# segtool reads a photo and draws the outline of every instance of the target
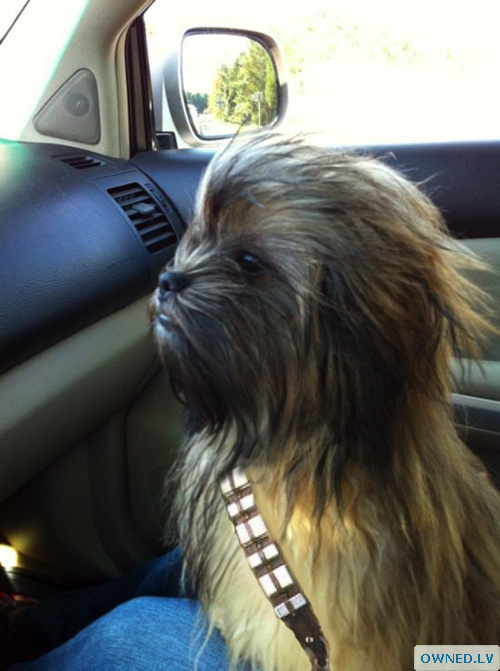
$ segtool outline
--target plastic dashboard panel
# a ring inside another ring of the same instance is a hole
[[[128,162],[84,152],[58,145],[1,142],[0,150],[0,373],[88,325],[128,304],[150,291],[162,266],[171,258],[184,227],[174,208],[142,172]],[[156,253],[149,252],[134,225],[107,190],[123,189],[129,183],[143,190],[168,221],[173,231],[168,247]]]
[[[380,158],[405,174],[411,181],[418,182],[444,214],[448,225],[457,237],[470,239],[500,237],[500,142],[483,142],[479,143],[458,143],[361,147],[353,150]],[[133,163],[147,174],[166,192],[185,220],[189,222],[193,212],[194,195],[200,179],[214,152],[209,149],[172,150],[139,154],[132,159]]]
[[[153,180],[168,196],[184,220],[188,225],[193,216],[197,190],[203,175],[210,161],[215,154],[215,150],[205,149],[183,149],[155,152],[139,153],[131,159],[133,163]]]
[[[500,236],[500,142],[496,142],[414,145],[407,145],[391,147],[374,147],[371,152],[404,173],[411,180],[419,184],[441,210],[451,231],[459,238],[475,239]]]

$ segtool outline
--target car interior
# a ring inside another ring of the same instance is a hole
[[[5,77],[3,104],[12,108],[8,128],[18,123],[19,131],[0,140],[0,553],[0,591],[43,599],[61,590],[95,583],[117,576],[165,551],[169,493],[162,492],[165,475],[173,463],[182,433],[182,408],[158,359],[148,322],[147,304],[161,270],[171,258],[192,216],[197,188],[211,158],[227,139],[207,140],[196,131],[170,62],[164,91],[155,76],[143,13],[150,3],[143,0],[124,0],[120,3],[91,0],[80,3],[80,14],[63,18],[73,24],[62,50],[44,62],[50,73],[25,119],[15,111],[29,63]],[[491,297],[494,320],[498,318],[500,302],[500,141],[491,140],[361,145],[352,150],[379,157],[421,185],[440,208],[452,233],[491,267],[472,277]],[[492,336],[479,363],[464,360],[452,362],[455,384],[453,400],[457,424],[470,448],[478,454],[493,481],[500,487],[500,338]],[[1,43],[2,58],[9,59],[10,41],[26,44],[31,35],[33,52],[49,40],[48,34],[28,32],[44,15],[44,0],[30,0]],[[261,42],[273,59],[280,99],[274,125],[277,130],[286,112],[286,84],[277,48],[271,37]],[[170,125],[164,121],[161,133],[155,123],[161,101]],[[178,56],[177,37],[167,47]],[[200,27],[195,20],[185,30]]]

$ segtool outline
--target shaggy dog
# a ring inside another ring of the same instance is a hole
[[[237,465],[243,467],[253,483],[257,506],[303,592],[307,595],[329,644],[331,663],[335,671],[410,671],[415,644],[497,644],[500,639],[500,496],[484,475],[483,467],[456,434],[450,397],[450,359],[453,355],[478,356],[478,346],[488,329],[484,295],[464,277],[464,270],[478,267],[478,261],[448,234],[439,212],[417,187],[387,166],[369,158],[309,146],[303,140],[266,135],[231,145],[213,160],[203,180],[194,217],[151,303],[153,329],[162,357],[187,407],[186,439],[175,475],[177,493],[176,518],[188,573],[213,625],[221,629],[233,660],[246,659],[265,671],[307,671],[311,665],[294,636],[277,618],[248,565],[229,520],[219,489],[219,479]]]

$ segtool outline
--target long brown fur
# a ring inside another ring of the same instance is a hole
[[[335,671],[407,671],[412,669],[415,644],[497,644],[500,640],[500,496],[484,475],[484,467],[462,442],[454,426],[451,402],[450,358],[459,355],[475,358],[489,328],[485,296],[465,278],[464,271],[480,267],[480,262],[448,234],[440,213],[415,185],[377,160],[307,145],[303,140],[270,135],[232,144],[212,161],[200,191],[196,215],[178,249],[171,270],[181,274],[184,287],[173,290],[166,280],[151,302],[152,321],[161,354],[187,404],[186,441],[174,476],[178,493],[175,513],[189,576],[215,626],[220,627],[234,661],[244,657],[266,671],[305,671],[310,665],[290,632],[278,621],[249,570],[229,522],[216,484],[220,476],[238,463],[247,469],[254,482],[258,507],[313,606],[328,639]],[[158,317],[162,313],[170,318],[170,326],[162,327]]]

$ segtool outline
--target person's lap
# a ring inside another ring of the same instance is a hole
[[[22,643],[23,636],[32,659],[37,651],[42,653],[35,660],[14,665],[15,671],[155,671],[185,671],[196,668],[200,671],[223,671],[229,667],[225,644],[219,632],[214,630],[209,637],[206,622],[199,603],[181,588],[182,555],[177,550],[123,577],[100,586],[63,594],[37,606],[29,607],[18,617],[17,638]]]
[[[16,671],[167,671],[186,671],[190,669],[201,671],[222,671],[228,668],[225,644],[220,634],[215,630],[207,640],[207,630],[199,603],[188,599],[148,596],[133,599],[119,606],[90,625],[61,646],[32,662],[15,666]]]

